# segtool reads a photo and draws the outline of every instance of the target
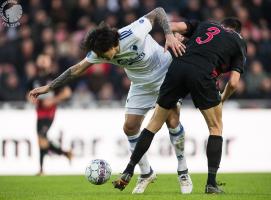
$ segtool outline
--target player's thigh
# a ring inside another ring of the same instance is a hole
[[[167,120],[169,113],[169,109],[166,109],[162,107],[157,104],[155,108],[154,112],[146,128],[153,133],[157,133],[161,128],[166,120]]]
[[[140,129],[143,120],[146,114],[149,110],[155,106],[159,90],[159,86],[153,90],[148,91],[143,89],[141,86],[136,86],[132,85],[129,91],[125,107],[126,111],[125,112],[125,120],[123,129],[127,136],[128,135],[133,135],[138,133]]]
[[[212,107],[208,109],[202,110],[200,110],[205,119],[206,122],[210,133],[212,135],[222,135],[223,124],[222,121],[222,103],[221,103],[216,106]]]
[[[125,113],[128,114],[145,115],[150,109],[155,107],[159,91],[160,85],[158,85],[154,88],[151,90],[147,90],[142,87],[144,86],[136,85],[131,85],[127,98],[125,108],[126,109]]]
[[[47,138],[47,134],[53,122],[53,119],[45,118],[43,119],[38,119],[37,122],[37,132],[39,137],[42,137]]]
[[[176,107],[176,105],[180,98],[184,98],[188,93],[188,89],[185,83],[185,73],[186,64],[177,59],[173,59],[173,60],[164,80],[160,88],[159,95],[157,102],[160,107],[167,109],[171,109]]]
[[[195,72],[190,74],[189,81],[188,83],[191,95],[193,101],[195,106],[201,110],[205,110],[216,106],[221,102],[221,99],[219,89],[217,88],[216,79],[212,78],[210,75],[196,71]]]

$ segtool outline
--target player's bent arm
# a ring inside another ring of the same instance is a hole
[[[169,48],[171,48],[176,57],[178,57],[178,55],[182,56],[182,52],[185,52],[185,46],[176,38],[175,38],[171,29],[169,23],[167,19],[167,15],[165,11],[162,7],[157,7],[159,8],[156,8],[144,16],[147,18],[148,18],[152,25],[153,25],[155,21],[161,26],[164,32],[166,40],[165,47],[165,51]]]
[[[165,35],[170,34],[172,34],[172,32],[170,28],[169,23],[167,19],[167,15],[165,11],[162,7],[157,7],[159,8],[156,8],[144,16],[147,18],[148,18],[152,25],[153,26],[155,21],[159,22],[158,23],[162,28],[165,34]]]
[[[236,71],[231,71],[230,75],[230,79],[229,79],[228,83],[227,83],[223,93],[222,92],[221,99],[222,103],[223,103],[233,94],[237,87],[240,79],[240,73]]]
[[[170,28],[172,31],[173,32],[177,32],[181,34],[182,34],[186,33],[187,29],[188,28],[186,23],[184,22],[171,22],[170,24]]]
[[[49,89],[49,90],[53,90],[59,87],[63,86],[68,83],[70,82],[82,74],[87,68],[91,66],[91,63],[88,62],[85,57],[85,59],[69,68],[59,76],[55,79],[48,85]]]
[[[87,68],[91,66],[91,63],[88,62],[86,58],[85,59],[73,66],[68,69],[64,72],[58,77],[51,82],[50,84],[36,88],[30,91],[29,93],[29,97],[32,102],[35,103],[39,95],[47,93],[51,90],[53,90],[59,87],[63,86],[74,79],[81,75]]]

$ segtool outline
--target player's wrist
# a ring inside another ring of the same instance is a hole
[[[165,33],[166,40],[168,38],[174,37],[174,36],[173,32],[167,32],[169,33]]]

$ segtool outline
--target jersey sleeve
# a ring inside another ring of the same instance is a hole
[[[244,71],[244,67],[246,62],[246,46],[245,42],[243,42],[242,47],[239,48],[238,53],[236,53],[235,57],[234,55],[230,63],[231,69],[232,71],[236,71],[240,73],[241,75]]]
[[[197,20],[188,20],[183,22],[186,23],[187,27],[187,29],[186,33],[185,33],[182,35],[188,38],[190,38],[193,34],[197,28],[200,22]]]
[[[89,52],[88,52],[86,56],[86,60],[90,63],[94,64],[96,63],[100,63],[103,61],[99,58],[98,57],[95,53],[96,52],[91,51]]]
[[[144,40],[149,33],[152,29],[152,25],[150,21],[146,17],[142,17],[140,18],[131,24],[126,27],[122,28],[120,32],[120,40],[124,39],[125,38],[131,36],[129,35],[134,35],[135,38],[142,40]]]

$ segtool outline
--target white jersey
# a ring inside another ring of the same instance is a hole
[[[148,91],[158,90],[164,78],[172,58],[169,52],[164,52],[164,48],[157,43],[149,34],[152,28],[150,21],[147,18],[143,17],[127,26],[119,29],[120,37],[119,46],[120,44],[120,52],[111,60],[107,60],[99,57],[92,51],[87,54],[86,58],[89,63],[110,63],[124,68],[126,72],[128,77],[131,81],[133,87],[138,87]]]

